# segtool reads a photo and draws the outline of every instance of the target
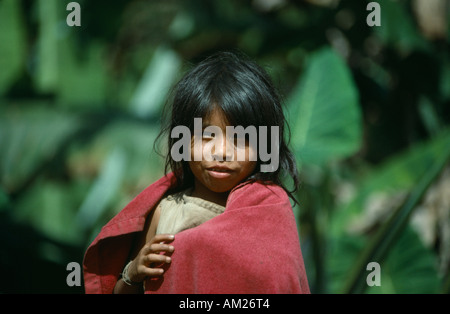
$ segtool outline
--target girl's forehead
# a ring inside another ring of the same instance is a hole
[[[203,127],[204,126],[212,125],[219,126],[225,126],[229,125],[229,122],[225,114],[221,108],[216,106],[214,106],[214,108],[209,112],[206,115],[202,120]]]

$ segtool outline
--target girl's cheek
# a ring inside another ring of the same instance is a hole
[[[195,139],[195,136],[192,136],[191,141],[191,148],[190,152],[191,157],[191,161],[200,161],[202,157],[202,139]]]
[[[257,161],[257,150],[253,148],[255,147],[249,146],[247,146],[246,151],[246,161]]]

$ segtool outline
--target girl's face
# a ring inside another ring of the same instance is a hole
[[[205,198],[217,202],[219,194],[223,196],[221,202],[226,201],[226,196],[229,191],[250,175],[251,175],[255,168],[257,163],[254,157],[257,153],[255,149],[246,142],[245,146],[236,145],[236,139],[226,137],[226,132],[227,120],[223,112],[219,109],[214,109],[208,116],[202,119],[202,126],[203,130],[209,126],[218,127],[221,131],[221,135],[203,131],[201,140],[192,135],[191,146],[191,161],[189,161],[190,168],[195,178],[195,185],[193,195]],[[200,153],[201,150],[201,161],[194,161],[194,156],[195,152]],[[245,160],[241,161],[237,156],[243,156],[245,152]]]

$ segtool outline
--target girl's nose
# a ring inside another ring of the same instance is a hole
[[[234,152],[233,145],[225,136],[222,136],[217,139],[217,141],[214,146],[213,153],[212,151],[212,156],[214,160],[223,161],[230,161],[232,160],[233,152]]]

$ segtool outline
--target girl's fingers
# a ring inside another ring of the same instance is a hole
[[[174,246],[167,244],[174,240],[174,236],[167,234],[160,234],[152,238],[152,240],[145,244],[139,255],[137,270],[139,277],[144,276],[159,276],[163,274],[164,270],[160,267],[164,264],[170,263],[172,259],[168,256],[160,253],[170,253],[174,251]]]
[[[171,258],[167,256],[159,254],[149,254],[145,256],[145,264],[150,266],[146,266],[142,265],[140,270],[141,274],[145,275],[146,276],[159,276],[163,274],[164,270],[160,268],[163,264],[171,262]]]
[[[164,272],[165,271],[161,268],[152,268],[146,267],[142,272],[146,277],[150,277],[161,276]]]
[[[160,234],[153,237],[149,242],[148,241],[144,247],[144,254],[163,252],[173,252],[174,248],[174,247],[168,244],[174,240],[174,235],[166,234]]]
[[[165,271],[161,268],[165,264],[171,263],[171,257],[161,254],[157,254],[151,253],[140,257],[136,270],[136,274],[134,271],[133,273],[129,272],[130,279],[134,281],[139,282],[143,281],[145,277],[150,276],[157,276],[162,275]]]
[[[153,253],[158,253],[165,252],[170,253],[174,251],[174,247],[170,245],[161,243],[156,244],[156,243],[152,244],[147,244],[145,247],[143,252],[145,255]]]
[[[168,234],[159,234],[154,236],[150,242],[151,243],[156,243],[165,242],[169,243],[173,241],[174,239],[174,235]]]
[[[169,263],[171,262],[171,258],[169,256],[158,254],[149,254],[145,256],[145,262],[146,265],[150,265],[154,263],[158,264]]]

